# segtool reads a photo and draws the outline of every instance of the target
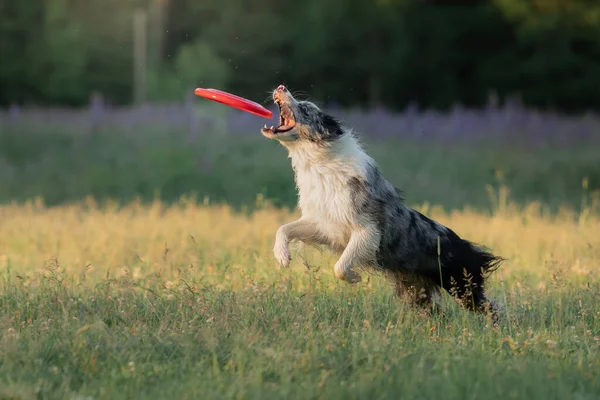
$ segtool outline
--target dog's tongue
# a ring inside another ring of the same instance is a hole
[[[282,126],[277,127],[275,131],[277,132],[278,131],[284,131],[289,129],[293,127],[289,125],[280,125]]]

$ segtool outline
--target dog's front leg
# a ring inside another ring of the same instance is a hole
[[[375,227],[370,226],[363,227],[353,232],[347,246],[339,259],[335,265],[334,272],[336,278],[352,283],[360,282],[362,278],[354,269],[357,267],[366,266],[375,262],[376,253],[380,243],[381,234]]]
[[[289,249],[289,243],[293,240],[300,240],[306,243],[323,244],[324,240],[321,236],[315,224],[306,220],[300,219],[299,220],[283,225],[277,231],[274,249],[273,248],[274,255],[278,263],[283,267],[288,267],[291,260],[291,255]]]

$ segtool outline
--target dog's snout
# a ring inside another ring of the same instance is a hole
[[[289,100],[289,93],[286,87],[282,84],[277,87],[273,93],[273,99],[277,102],[284,102]]]

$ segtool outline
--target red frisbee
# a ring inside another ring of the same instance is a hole
[[[215,89],[196,88],[194,93],[198,96],[206,98],[247,112],[258,115],[265,118],[272,118],[272,112],[259,104],[250,100],[222,91]]]

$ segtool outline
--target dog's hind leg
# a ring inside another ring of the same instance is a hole
[[[349,242],[336,263],[334,267],[334,273],[337,278],[352,283],[360,282],[362,278],[355,268],[366,267],[373,264],[376,258],[376,253],[379,246],[381,235],[378,229],[372,226],[366,226],[354,231],[351,235]]]
[[[432,308],[434,298],[440,296],[439,286],[427,279],[409,274],[405,274],[398,272],[393,272],[392,277],[396,295],[400,298],[419,308],[425,309]]]

